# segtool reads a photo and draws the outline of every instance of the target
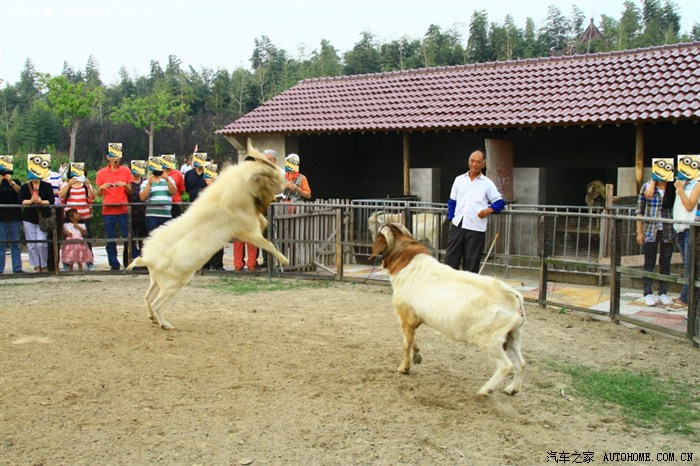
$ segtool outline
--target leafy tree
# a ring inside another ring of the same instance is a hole
[[[94,56],[90,55],[87,62],[85,72],[85,81],[88,88],[95,88],[103,86],[100,75],[99,64]]]
[[[25,111],[40,97],[39,86],[36,70],[32,61],[28,58],[25,62],[25,65],[20,75],[20,81],[18,85],[18,94],[19,100],[18,105],[21,111]]]
[[[251,59],[251,63],[257,83],[257,88],[255,91],[258,95],[258,103],[261,104],[273,97],[284,89],[285,76],[284,76],[287,64],[287,58],[286,51],[282,49],[278,49],[270,40],[266,35],[254,40],[255,48]]]
[[[488,18],[485,10],[474,11],[470,21],[469,30],[469,38],[467,44],[467,61],[470,63],[477,63],[489,61],[493,58],[490,49],[488,39]]]
[[[185,104],[179,103],[164,91],[161,91],[142,97],[125,98],[117,108],[112,113],[111,117],[112,121],[119,123],[123,122],[128,123],[136,128],[141,129],[148,135],[149,145],[149,157],[153,155],[153,143],[155,134],[162,129],[174,126],[174,122],[187,111]]]
[[[101,86],[90,90],[84,82],[80,82],[74,83],[64,76],[57,76],[46,80],[46,85],[49,91],[47,95],[48,100],[53,110],[60,119],[64,127],[68,128],[70,140],[69,151],[69,160],[73,163],[75,151],[78,128],[81,121],[89,117],[97,105],[104,98]]]
[[[689,40],[694,41],[700,41],[700,23],[694,23],[692,27],[691,31],[689,35]]]
[[[61,123],[59,119],[43,101],[35,101],[26,112],[23,112],[15,121],[10,130],[9,143],[15,150],[29,153],[53,146],[59,146],[61,142]]]
[[[255,82],[255,77],[248,71],[242,68],[237,68],[231,75],[231,85],[229,91],[232,103],[232,110],[236,116],[241,116],[248,111],[254,109],[257,105],[254,91],[256,87]]]
[[[313,77],[340,76],[342,73],[342,67],[340,57],[336,48],[332,46],[328,40],[322,38],[319,51],[313,50],[311,57],[311,72]]]
[[[489,43],[494,55],[492,59],[499,60],[511,60],[522,57],[524,52],[524,45],[523,32],[517,28],[511,15],[507,15],[502,26],[492,22],[489,29]]]
[[[382,71],[393,71],[419,68],[423,66],[422,51],[423,46],[421,42],[417,40],[412,40],[406,36],[399,39],[381,45],[380,50]]]
[[[438,25],[431,25],[428,30],[423,40],[422,45],[423,64],[425,67],[444,66],[450,66],[463,64],[464,51],[460,43],[461,36],[454,30],[450,30],[443,32]]]
[[[344,70],[344,75],[353,75],[380,72],[382,70],[381,65],[381,54],[375,37],[369,32],[363,31],[359,42],[354,45],[353,49],[344,54],[345,65]]]
[[[626,0],[624,3],[624,9],[619,24],[619,30],[617,35],[618,39],[616,48],[619,50],[633,48],[641,29],[641,12],[635,3],[630,0]],[[603,31],[602,32],[607,36],[607,32]]]
[[[575,5],[573,5],[571,15],[567,22],[568,24],[568,31],[567,38],[566,53],[570,55],[576,53],[580,40],[581,36],[584,31],[584,24],[586,19],[584,13]]]
[[[548,15],[544,26],[540,29],[539,34],[538,41],[543,49],[550,55],[565,52],[567,45],[567,34],[569,30],[569,23],[558,8],[551,4],[548,8]]]
[[[677,42],[680,29],[680,17],[677,11],[677,6],[672,2],[668,0],[662,5],[659,0],[643,0],[642,17],[644,24],[644,30],[639,40],[639,45],[644,46],[659,45],[669,43]]]
[[[2,126],[0,129],[1,139],[3,143],[2,149],[0,149],[3,153],[9,154],[13,152],[10,140],[11,131],[10,130],[19,114],[20,114],[18,106],[19,98],[16,86],[7,86],[3,89],[0,89],[0,109],[2,112]],[[0,80],[0,84],[2,84],[2,80]]]
[[[529,58],[541,56],[541,48],[537,40],[536,29],[534,21],[529,16],[526,20],[526,25],[523,34],[523,39],[522,54],[520,58]]]
[[[591,42],[590,47],[590,53],[610,51],[618,49],[618,43],[620,39],[621,24],[618,21],[611,17],[606,15],[602,15],[600,21],[599,27],[598,28],[603,36],[603,38]]]
[[[64,61],[61,76],[65,77],[69,82],[74,83],[82,82],[84,79],[81,69],[76,71],[67,61]]]

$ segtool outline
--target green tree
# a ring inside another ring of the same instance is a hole
[[[474,11],[470,21],[469,30],[469,37],[467,43],[467,61],[470,63],[479,63],[489,61],[492,57],[488,40],[488,18],[485,10]]]
[[[526,25],[523,34],[523,39],[522,54],[520,58],[531,58],[541,56],[541,48],[538,44],[535,24],[533,19],[529,17],[526,20]]]
[[[381,64],[381,56],[380,49],[374,35],[367,31],[363,31],[359,42],[354,45],[353,49],[344,54],[345,65],[344,70],[344,75],[352,75],[381,72]]]
[[[430,25],[428,30],[422,41],[422,47],[423,63],[425,67],[444,66],[452,66],[464,63],[464,51],[460,43],[461,38],[458,32],[452,29],[444,32],[436,25]]]
[[[314,50],[311,55],[310,61],[311,67],[311,72],[313,77],[339,76],[342,74],[342,64],[337,50],[327,39],[321,39],[320,50]]]
[[[641,31],[641,12],[635,3],[630,0],[626,0],[624,3],[624,9],[619,22],[619,28],[617,36],[618,40],[616,46],[617,50],[623,50],[633,48]],[[601,31],[604,35],[607,32]]]
[[[83,82],[73,83],[64,76],[58,76],[51,78],[47,77],[45,82],[48,89],[48,101],[55,114],[59,117],[64,127],[68,128],[70,141],[69,150],[69,157],[70,163],[74,161],[77,134],[80,122],[90,116],[103,97],[103,92],[101,86],[91,89]]]
[[[580,8],[573,4],[571,15],[567,21],[568,27],[566,50],[566,53],[570,55],[577,52],[581,36],[584,31],[584,25],[586,18]]]
[[[38,79],[36,70],[32,61],[28,58],[20,75],[20,81],[18,84],[18,95],[19,99],[18,104],[20,111],[24,112],[32,106],[34,102],[38,100],[40,96]]]
[[[99,68],[99,64],[94,56],[90,55],[87,62],[85,72],[85,81],[88,88],[92,88],[103,87],[103,84],[101,80]]]
[[[548,6],[548,14],[544,26],[540,29],[538,39],[542,49],[547,55],[552,55],[565,52],[568,42],[567,37],[569,29],[569,23],[559,9],[553,5]]]
[[[0,150],[2,153],[9,154],[13,153],[10,141],[11,130],[10,130],[19,114],[20,114],[18,106],[19,98],[16,86],[6,86],[0,90],[0,109],[2,112],[2,126],[0,129],[1,139],[3,143]],[[4,82],[0,79],[0,86]]]
[[[186,114],[187,109],[185,105],[178,102],[164,91],[160,91],[143,97],[125,98],[117,108],[111,114],[112,121],[119,123],[127,123],[138,129],[142,129],[148,135],[149,147],[149,157],[153,155],[153,144],[155,135],[160,129],[173,127],[182,115]]]
[[[27,111],[22,112],[14,122],[10,129],[9,144],[18,152],[24,152],[31,153],[39,150],[43,148],[54,147],[58,146],[61,141],[61,123],[59,119],[43,101],[34,101]]]
[[[621,28],[620,23],[612,17],[605,15],[601,15],[600,22],[598,28],[604,38],[590,42],[590,53],[600,52],[604,52],[618,49],[619,35]]]
[[[700,23],[694,23],[691,29],[691,31],[689,35],[689,40],[692,41],[700,41]]]
[[[287,70],[287,55],[285,50],[277,48],[270,40],[267,36],[263,36],[259,39],[254,39],[255,47],[250,61],[253,69],[256,80],[257,88],[255,91],[258,95],[258,103],[261,104],[286,89],[284,84],[287,80],[285,74]]]
[[[422,51],[422,43],[417,40],[412,40],[406,36],[400,39],[382,44],[380,48],[382,71],[393,71],[419,68],[423,66]]]

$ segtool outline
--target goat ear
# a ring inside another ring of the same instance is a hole
[[[372,246],[372,253],[369,258],[371,259],[378,256],[387,250],[387,240],[383,235],[379,235],[375,240]]]

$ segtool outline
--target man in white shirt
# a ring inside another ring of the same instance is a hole
[[[448,212],[447,217],[451,224],[449,230],[445,260],[446,264],[458,270],[461,262],[463,270],[479,273],[481,256],[485,242],[485,233],[487,226],[487,216],[493,213],[498,213],[505,207],[505,203],[493,182],[481,173],[485,165],[485,153],[480,150],[475,150],[469,156],[469,171],[455,178],[448,202]]]

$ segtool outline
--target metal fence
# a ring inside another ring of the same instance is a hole
[[[688,266],[689,277],[685,277],[682,258],[677,252],[672,256],[670,275],[642,271],[642,247],[636,243],[636,220],[633,207],[616,207],[608,210],[598,207],[517,205],[513,204],[499,214],[490,216],[485,248],[485,273],[507,279],[517,280],[523,277],[535,280],[539,291],[533,299],[543,306],[548,305],[607,315],[615,322],[628,322],[679,336],[688,337],[698,344],[698,286],[696,268],[700,266],[697,226],[689,223],[692,249]],[[372,242],[380,225],[389,222],[402,222],[441,262],[444,258],[449,225],[444,204],[426,203],[408,199],[321,200],[313,202],[273,204],[268,211],[268,235],[278,249],[290,259],[290,266],[270,268],[269,273],[283,275],[303,273],[330,276],[343,280],[350,276],[343,270],[350,266],[374,264],[370,259]],[[680,329],[663,328],[624,312],[624,298],[629,295],[640,295],[644,278],[666,283],[671,293],[676,294],[687,280],[691,282],[687,327]],[[608,301],[587,304],[579,299],[549,292],[560,283],[574,283],[590,287],[607,296]],[[128,252],[132,239],[130,227],[127,238],[106,238],[100,224],[99,204],[94,204],[90,241],[95,248],[112,241],[123,242]],[[49,238],[57,257],[63,240],[57,229]],[[26,247],[27,241],[22,237],[19,241]]]

